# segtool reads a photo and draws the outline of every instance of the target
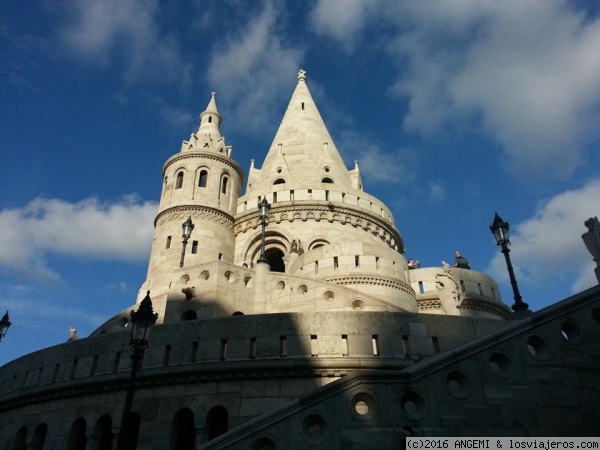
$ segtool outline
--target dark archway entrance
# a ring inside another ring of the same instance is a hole
[[[285,273],[285,266],[283,258],[284,256],[283,252],[277,248],[272,248],[265,251],[265,255],[267,259],[270,266],[270,270],[274,272],[278,272]]]

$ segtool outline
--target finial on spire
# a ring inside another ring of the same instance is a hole
[[[300,69],[298,73],[297,80],[300,81],[306,81],[306,71],[302,69]]]

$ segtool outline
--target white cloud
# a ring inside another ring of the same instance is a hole
[[[344,47],[345,31],[349,34],[368,28],[363,34],[373,45],[384,22],[390,30],[382,36],[389,40],[387,52],[398,67],[398,78],[391,92],[406,98],[410,106],[402,121],[406,129],[426,134],[438,132],[442,126],[469,123],[480,126],[503,147],[508,170],[522,178],[535,176],[568,179],[584,159],[587,146],[597,138],[600,119],[600,25],[600,19],[586,16],[584,12],[574,10],[574,4],[565,0],[533,0],[522,2],[459,0],[432,2],[383,2],[380,7],[365,10],[351,2],[347,12],[337,13],[328,1],[323,0],[314,7],[313,16],[318,17],[316,31],[339,40]]]
[[[235,127],[243,127],[245,132],[263,132],[265,128],[273,124],[282,111],[274,107],[283,96],[289,96],[303,55],[302,51],[295,48],[287,47],[282,36],[278,32],[277,24],[280,13],[275,2],[265,2],[258,15],[247,18],[247,26],[234,36],[223,36],[223,45],[217,45],[213,50],[207,71],[210,85],[215,87],[219,96],[219,101],[229,106],[228,123]]]
[[[445,187],[441,183],[437,181],[431,181],[427,183],[428,192],[427,193],[427,198],[428,202],[432,203],[436,203],[441,201],[445,199],[447,195],[447,191]]]
[[[0,267],[12,269],[35,278],[57,280],[60,276],[47,265],[46,256],[52,254],[59,254],[85,258],[142,261],[148,258],[153,232],[152,224],[157,210],[157,204],[153,202],[141,202],[131,195],[116,202],[103,204],[94,198],[89,198],[76,203],[71,203],[56,199],[37,198],[22,208],[0,210],[0,229],[4,230],[0,236]]]
[[[360,134],[353,130],[345,129],[337,133],[340,137],[338,143],[336,144],[346,163],[358,160],[361,174],[365,179],[382,183],[388,183],[409,184],[414,181],[416,160],[414,153],[410,148],[402,148],[395,151],[385,151],[375,142]]]
[[[521,223],[511,226],[511,236],[512,250],[510,254],[519,282],[533,286],[539,286],[559,280],[575,280],[570,289],[574,293],[597,284],[594,273],[595,265],[580,236],[588,230],[583,224],[589,217],[600,216],[600,178],[589,182],[580,189],[568,191],[555,196],[539,206],[533,217]],[[488,272],[498,279],[507,279],[506,265],[503,254],[498,253],[491,263]]]
[[[189,88],[192,65],[184,59],[179,44],[173,35],[162,33],[158,23],[161,13],[158,0],[148,0],[135,2],[116,0],[97,1],[93,0],[77,0],[69,3],[65,8],[69,20],[59,29],[59,37],[64,46],[71,54],[95,64],[107,65],[119,60],[124,67],[124,81],[131,83],[147,80],[179,84],[183,90]]]
[[[336,39],[349,51],[366,25],[367,19],[370,16],[381,7],[381,1],[345,0],[341,8],[339,0],[320,0],[314,6],[310,14],[310,22],[314,30],[318,33],[328,35]]]

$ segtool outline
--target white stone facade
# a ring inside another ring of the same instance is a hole
[[[495,281],[483,273],[448,266],[410,269],[404,255],[404,241],[387,206],[364,191],[358,162],[347,170],[309,92],[303,70],[286,112],[260,170],[252,163],[243,194],[244,174],[221,134],[222,120],[214,93],[200,119],[200,127],[164,165],[161,196],[147,278],[135,304],[112,317],[89,337],[29,354],[0,368],[0,448],[12,449],[110,450],[117,440],[131,365],[129,343],[129,314],[149,292],[160,319],[151,330],[133,401],[134,436],[139,450],[210,448],[271,449],[398,449],[404,436],[465,435],[588,435],[598,430],[600,367],[600,288],[595,288],[517,322],[502,301]],[[262,235],[258,204],[265,197],[271,205],[265,237],[267,263],[259,262]],[[182,224],[190,217],[195,225],[182,255]]]

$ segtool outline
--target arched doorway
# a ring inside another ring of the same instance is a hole
[[[228,430],[228,413],[225,407],[219,405],[212,408],[209,411],[206,418],[206,441],[209,441],[227,432]]]
[[[35,430],[33,436],[33,450],[42,450],[46,437],[48,428],[46,424],[42,423],[43,424],[38,425]]]
[[[265,250],[265,255],[267,259],[270,266],[270,270],[274,272],[278,272],[285,273],[285,264],[283,259],[284,255],[283,251],[277,248],[272,248]]]
[[[112,450],[112,444],[113,440],[112,431],[112,420],[110,416],[106,415],[102,415],[96,422],[94,433],[96,440],[96,446],[95,450]]]
[[[67,450],[86,450],[87,443],[86,430],[86,420],[80,417],[74,421],[71,427],[67,444]]]
[[[27,428],[23,426],[18,431],[15,437],[14,445],[13,446],[13,450],[26,450],[27,448],[26,446]]]
[[[195,435],[196,431],[194,425],[194,415],[190,408],[182,408],[176,412],[172,424],[171,443],[170,450],[193,450],[195,447]]]

